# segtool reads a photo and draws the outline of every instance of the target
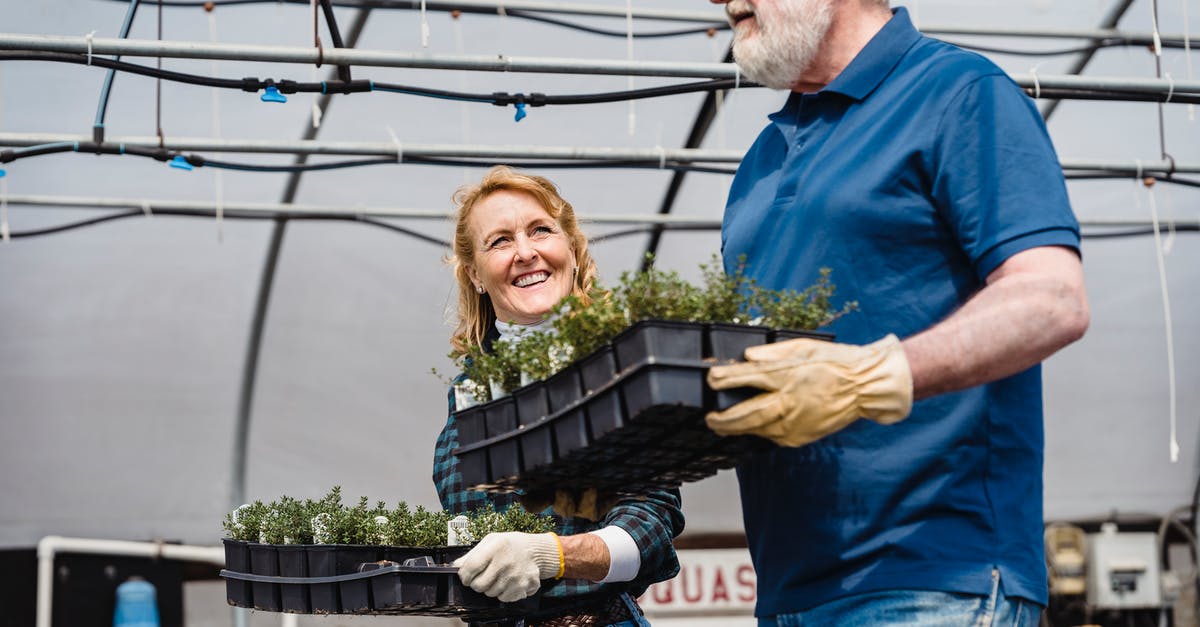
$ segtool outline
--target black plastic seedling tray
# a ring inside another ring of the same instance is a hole
[[[525,615],[538,608],[538,596],[518,603],[502,603],[464,587],[452,562],[470,550],[471,546],[439,547],[407,547],[352,545],[269,545],[224,539],[227,567],[220,573],[227,583],[227,600],[230,605],[269,611],[321,614],[405,614],[455,617],[471,621]],[[255,549],[261,556],[278,555],[274,570],[266,556],[255,563],[251,557]],[[307,573],[293,574],[299,563],[307,564]],[[262,590],[267,600],[254,600],[253,590]],[[274,601],[277,590],[283,592],[283,600],[277,605]]]
[[[548,488],[596,488],[620,493],[637,494],[703,479],[775,446],[756,436],[720,437],[703,424],[706,412],[723,409],[762,392],[753,388],[713,391],[704,382],[710,366],[742,360],[747,347],[800,337],[832,341],[833,335],[809,331],[788,331],[745,325],[642,321],[616,336],[611,343],[580,359],[551,378],[515,391],[509,405],[516,414],[502,424],[517,425],[504,431],[500,421],[487,421],[486,438],[472,443],[460,438],[456,453],[467,485],[491,491],[534,490]]]

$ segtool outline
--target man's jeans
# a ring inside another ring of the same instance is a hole
[[[852,627],[885,626],[941,627],[1038,627],[1042,607],[1026,599],[1005,597],[1000,587],[998,571],[992,570],[992,593],[988,596],[918,590],[892,590],[866,593],[838,599],[801,612],[758,619],[758,627]]]

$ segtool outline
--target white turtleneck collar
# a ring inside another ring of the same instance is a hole
[[[517,323],[507,323],[497,319],[495,323],[497,329],[500,335],[500,339],[509,342],[519,342],[522,337],[530,333],[537,332],[545,332],[554,333],[553,321],[555,316],[552,316],[531,324],[525,325]]]

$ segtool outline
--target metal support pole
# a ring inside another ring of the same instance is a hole
[[[1133,0],[1118,0],[1117,4],[1109,12],[1101,23],[1101,28],[1105,30],[1114,29],[1133,2]],[[1092,46],[1078,58],[1068,71],[1070,75],[1080,75],[1094,57],[1100,46]],[[1045,102],[1042,108],[1042,118],[1047,121],[1062,101],[1058,99],[1052,99]],[[1094,38],[1093,43],[1099,43],[1103,38]],[[1138,42],[1147,46],[1148,42]]]

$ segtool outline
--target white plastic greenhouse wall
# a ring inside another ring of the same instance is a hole
[[[272,220],[156,215],[152,208],[178,202],[208,207],[282,203],[290,175],[198,168],[190,172],[140,157],[67,152],[0,163],[8,237],[0,251],[0,548],[33,547],[44,535],[218,545],[223,515],[233,506],[239,399],[250,397],[244,499],[320,496],[337,484],[347,496],[437,506],[430,475],[434,440],[446,417],[446,385],[431,369],[447,374],[453,279],[445,263],[451,224],[442,217],[376,218],[424,238],[361,221],[292,220],[283,228],[251,397],[242,388],[258,295],[276,223]],[[1148,234],[1156,216],[1162,236],[1087,237],[1082,248],[1093,322],[1087,336],[1045,363],[1045,512],[1048,520],[1092,519],[1116,513],[1163,515],[1190,503],[1197,476],[1200,405],[1200,189],[1162,182],[1147,188],[1132,170],[1173,157],[1181,179],[1200,169],[1200,126],[1193,106],[1174,102],[1161,106],[1151,102],[1064,100],[1048,121],[1063,164],[1103,161],[1124,166],[1125,178],[1069,181],[1073,206],[1088,235],[1109,231],[1108,220]],[[316,142],[379,145],[398,154],[428,146],[495,149],[496,161],[526,161],[526,151],[548,148],[666,151],[682,148],[704,98],[703,92],[612,104],[531,107],[519,123],[512,108],[377,92],[335,96],[324,111]],[[370,10],[355,48],[430,58],[460,56],[717,64],[728,49],[729,31],[628,41],[507,15],[427,11],[428,47],[423,47],[420,10]],[[255,93],[164,82],[141,76],[117,73],[104,124],[109,141],[186,143],[209,140],[293,143],[308,133],[315,95],[294,93],[285,104],[263,103]],[[57,141],[90,141],[105,71],[97,66],[0,59],[0,149]],[[1088,40],[1033,37],[1031,31],[1096,29],[1117,0],[911,0],[904,2],[921,28],[949,41],[1022,51],[1076,48]],[[293,202],[357,213],[448,214],[455,188],[480,176],[482,167],[385,163],[301,175]],[[313,46],[312,12],[306,3],[277,2],[162,10],[163,40],[304,48]],[[565,94],[617,91],[700,79],[354,66],[354,77],[456,91]],[[656,215],[672,176],[670,170],[613,168],[533,170],[556,180],[594,237],[630,228],[603,218]],[[0,35],[55,35],[74,41],[116,39],[130,3],[116,0],[0,0]],[[1082,75],[1194,86],[1200,55],[1168,46],[1160,61],[1144,46],[1100,48]],[[707,155],[739,155],[786,96],[762,88],[731,91],[699,149]],[[687,534],[738,533],[742,526],[732,472],[683,487]],[[1189,39],[1200,24],[1200,1],[1134,0],[1118,23],[1122,32],[1149,34],[1158,26],[1164,39]],[[322,79],[334,68],[258,61],[165,58],[164,69],[225,78]],[[718,231],[666,230],[657,249],[659,265],[694,279],[719,248]],[[670,214],[680,219],[719,223],[730,174],[688,173]],[[605,280],[639,267],[649,239],[643,232],[600,241],[591,247]],[[228,625],[231,620],[220,580],[187,586],[188,627]],[[1034,57],[988,52],[1008,72],[1026,79],[1070,74],[1079,54]],[[722,10],[702,0],[638,0],[630,8],[708,14],[719,23]],[[594,0],[617,16],[556,15],[560,19],[626,32],[626,2]],[[300,618],[300,625],[452,624],[440,619]],[[267,165],[291,164],[293,155],[187,150],[208,158]],[[128,39],[148,42],[158,38],[158,8],[151,1],[140,8]],[[703,622],[698,613],[656,619],[655,625],[751,624],[745,608]],[[132,207],[139,215],[37,236],[28,233],[115,213]],[[636,17],[634,31],[671,30],[681,23]],[[957,28],[1022,30],[1009,38],[952,33]],[[343,5],[334,11],[344,36],[361,10]],[[279,614],[254,613],[250,625],[280,624]],[[129,56],[125,60],[153,66],[155,58]],[[117,199],[123,210],[94,208]]]

